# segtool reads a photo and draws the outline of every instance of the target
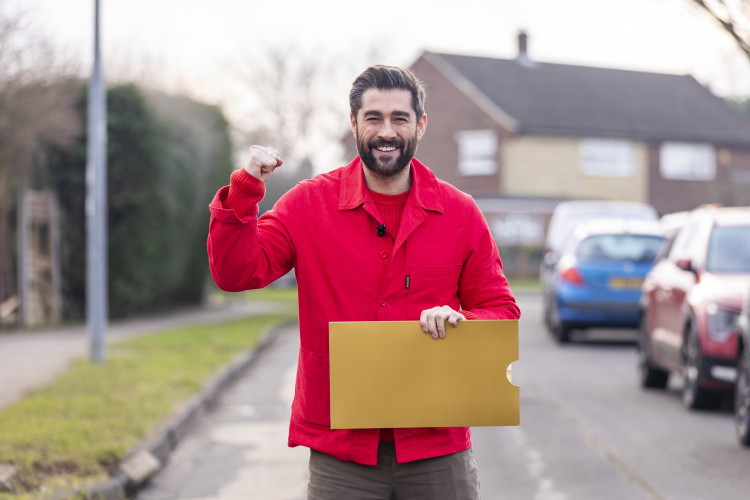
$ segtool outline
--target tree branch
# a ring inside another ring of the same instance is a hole
[[[746,34],[750,29],[750,16],[746,15],[740,15],[740,19],[736,19],[732,13],[732,9],[728,6],[724,0],[717,0],[709,6],[705,0],[692,0],[698,5],[708,12],[732,37],[740,48],[750,60],[750,37]],[[745,0],[738,0],[738,10],[742,9],[750,13],[750,4]],[[739,31],[745,29],[745,35]],[[724,11],[720,12],[720,7]]]

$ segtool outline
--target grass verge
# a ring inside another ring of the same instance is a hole
[[[276,314],[210,325],[191,326],[119,342],[110,346],[106,363],[94,364],[82,360],[49,385],[31,393],[16,403],[0,411],[0,462],[13,464],[18,472],[14,480],[18,494],[0,494],[0,499],[30,499],[39,498],[57,488],[78,486],[107,476],[131,448],[150,433],[180,403],[201,390],[207,378],[259,341],[261,333],[272,325],[294,315]]]
[[[537,279],[515,279],[513,280],[509,280],[509,285],[512,292],[516,293],[534,293],[541,292],[541,282]]]

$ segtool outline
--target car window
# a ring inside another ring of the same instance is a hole
[[[659,251],[664,239],[660,236],[628,234],[603,234],[589,236],[580,241],[575,254],[579,261],[614,260],[620,261],[625,260],[640,262],[653,262]]]
[[[730,226],[718,227],[712,229],[710,237],[706,259],[706,270],[715,273],[750,273],[750,226]]]

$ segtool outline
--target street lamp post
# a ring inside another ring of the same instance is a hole
[[[99,0],[94,0],[94,60],[88,95],[86,187],[87,254],[86,263],[87,289],[86,295],[87,319],[91,361],[102,363],[105,359],[105,340],[108,317],[107,250],[107,212],[106,115],[106,95],[101,66],[100,49],[100,13]]]

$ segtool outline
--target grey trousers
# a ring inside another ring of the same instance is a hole
[[[308,483],[308,500],[476,500],[480,498],[478,473],[471,449],[448,455],[401,464],[397,463],[394,442],[384,442],[379,445],[377,466],[371,466],[338,460],[326,454],[311,449],[309,465],[310,475]]]

